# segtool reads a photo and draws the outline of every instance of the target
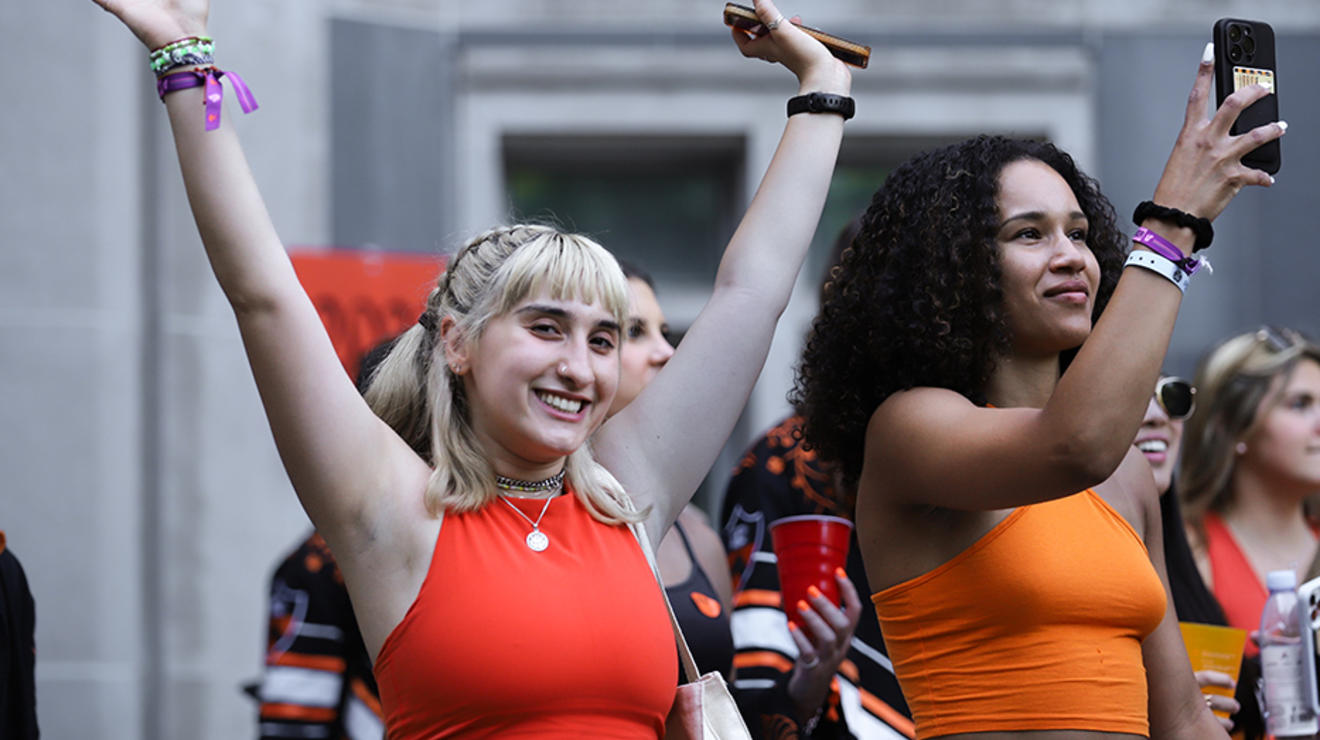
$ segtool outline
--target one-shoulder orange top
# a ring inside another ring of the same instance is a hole
[[[1142,541],[1130,525],[1092,490],[1063,498],[1018,508],[970,547],[937,569],[872,595],[894,670],[912,711],[918,739],[968,732],[1053,730],[1080,730],[1148,735],[1147,684],[1140,643],[1161,622],[1166,606],[1165,592]]]
[[[539,526],[550,542],[542,553],[531,550],[524,541],[532,526],[499,501],[471,513],[445,515],[426,578],[413,605],[386,640],[374,666],[390,740],[413,740],[454,737],[619,738],[658,738],[677,686],[677,659],[673,634],[657,582],[629,528],[599,523],[571,493],[552,499]],[[540,513],[543,500],[511,500],[534,521]]]

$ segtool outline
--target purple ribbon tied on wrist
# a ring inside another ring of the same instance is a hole
[[[166,93],[200,86],[204,86],[205,129],[209,131],[216,130],[220,125],[223,97],[223,89],[220,83],[220,77],[228,77],[244,114],[251,113],[259,107],[252,93],[238,74],[213,67],[208,67],[168,74],[157,80],[157,91],[163,102]]]

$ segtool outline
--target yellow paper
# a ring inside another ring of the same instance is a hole
[[[1179,625],[1193,671],[1211,670],[1229,675],[1235,683],[1238,679],[1247,635],[1245,630],[1229,627],[1180,621]],[[1225,687],[1207,686],[1202,688],[1202,692],[1233,697],[1233,691]],[[1215,711],[1216,716],[1228,717],[1226,713]]]

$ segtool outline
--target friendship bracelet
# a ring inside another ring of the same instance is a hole
[[[1137,251],[1133,251],[1127,258],[1124,267],[1137,266],[1156,273],[1171,281],[1183,294],[1190,283],[1190,275],[1180,267],[1172,261],[1156,253]]]
[[[159,76],[179,67],[195,65],[208,65],[214,63],[214,44],[210,42],[180,44],[165,52],[152,56],[150,63],[152,70]]]
[[[205,130],[212,131],[219,127],[222,108],[223,89],[219,81],[221,77],[229,78],[235,94],[244,113],[250,113],[257,109],[258,105],[247,86],[236,73],[220,70],[213,66],[166,74],[157,80],[157,92],[163,102],[166,94],[180,90],[204,86]]]
[[[1161,206],[1151,201],[1144,201],[1138,205],[1134,211],[1133,220],[1137,226],[1141,226],[1146,219],[1153,218],[1171,223],[1192,230],[1197,237],[1192,251],[1196,252],[1209,247],[1214,237],[1214,231],[1209,219],[1198,217],[1175,208]]]
[[[1175,264],[1189,275],[1195,274],[1204,263],[1209,272],[1214,272],[1206,258],[1197,259],[1184,255],[1178,247],[1157,233],[1141,226],[1133,236],[1133,241],[1144,246]]]
[[[154,71],[169,63],[172,59],[190,52],[210,54],[214,52],[214,41],[209,37],[190,36],[169,43],[153,50],[149,54],[149,60]]]

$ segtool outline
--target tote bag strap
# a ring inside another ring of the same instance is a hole
[[[694,683],[699,680],[700,674],[693,657],[674,612],[661,576],[658,567],[645,527],[641,522],[630,524],[630,528],[638,541],[651,569],[666,605],[669,615],[676,643],[679,649],[680,660],[686,678],[685,683]]]

